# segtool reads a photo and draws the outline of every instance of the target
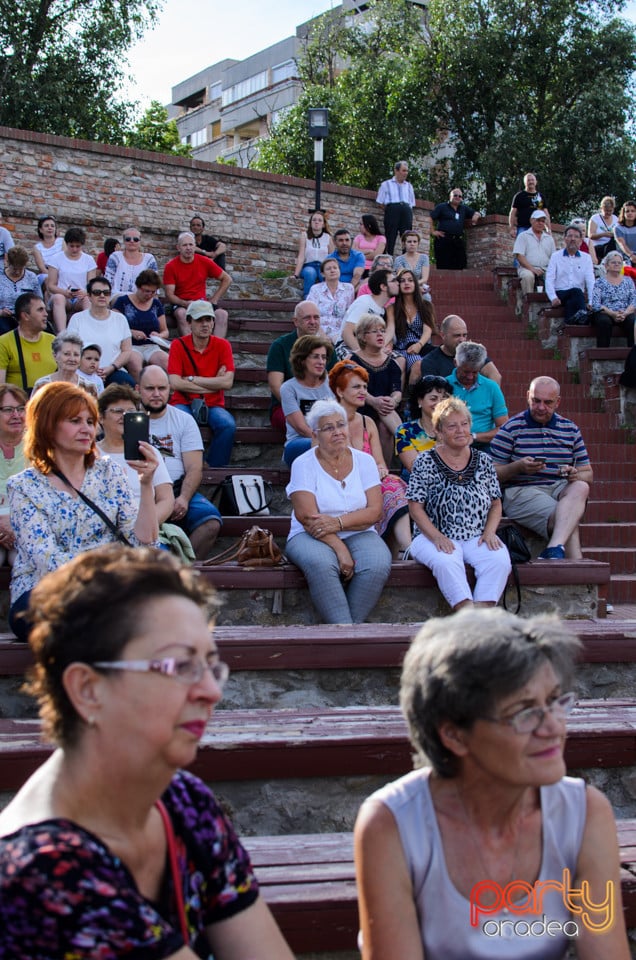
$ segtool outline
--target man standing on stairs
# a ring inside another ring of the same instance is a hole
[[[505,516],[531,529],[548,541],[538,560],[582,559],[579,531],[579,524],[584,514],[593,476],[590,460],[579,427],[556,412],[560,402],[560,384],[551,377],[537,377],[531,383],[527,394],[528,409],[508,420],[500,429],[492,441],[490,451],[503,491],[503,506]]]
[[[202,477],[203,455],[203,444],[199,428],[191,416],[169,404],[170,386],[167,373],[156,365],[150,365],[142,369],[138,389],[142,405],[149,415],[150,441],[162,456],[173,484],[175,500],[173,513],[169,520],[183,527],[190,539],[197,559],[202,560],[207,558],[223,524],[219,510],[205,498],[198,490]]]
[[[408,163],[404,161],[397,161],[394,166],[394,176],[390,179],[382,182],[375,201],[384,208],[384,230],[387,241],[386,251],[393,256],[396,238],[412,228],[413,220],[413,212],[416,202],[412,185],[407,181],[408,173]]]

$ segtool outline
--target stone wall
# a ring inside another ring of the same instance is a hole
[[[29,247],[37,240],[35,225],[38,217],[51,212],[58,219],[62,232],[70,225],[81,225],[88,231],[88,249],[98,252],[107,236],[119,236],[131,222],[141,227],[146,249],[155,253],[161,268],[173,254],[176,237],[196,211],[206,219],[206,230],[223,238],[229,246],[228,266],[239,282],[242,274],[258,275],[265,269],[280,268],[293,269],[299,233],[306,224],[314,196],[312,181],[262,173],[215,164],[0,127],[0,211],[14,238]],[[484,269],[511,262],[512,242],[505,217],[489,216],[467,230],[469,267]],[[380,213],[373,192],[328,183],[323,185],[322,203],[334,228],[344,226],[355,233],[362,212]],[[428,239],[432,203],[418,200],[414,221],[414,227]]]

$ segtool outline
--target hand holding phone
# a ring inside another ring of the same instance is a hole
[[[149,442],[149,417],[146,412],[136,411],[129,411],[124,414],[123,437],[124,435],[124,455],[126,460],[140,460],[144,459],[143,454],[139,446],[139,441]]]

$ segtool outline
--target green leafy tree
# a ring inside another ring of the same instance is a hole
[[[132,43],[156,17],[162,0],[11,0],[0,0],[0,124],[48,133],[91,139],[109,143],[122,143],[133,114],[133,105],[119,98],[129,66],[125,55]]]
[[[184,156],[191,156],[191,148],[181,143],[176,122],[168,119],[168,111],[159,101],[153,100],[133,129],[125,136],[125,145],[130,147],[163,153]]]
[[[395,159],[408,159],[416,194],[438,202],[456,181],[466,187],[472,203],[492,213],[506,213],[526,171],[535,170],[555,220],[591,211],[606,192],[621,198],[633,194],[636,145],[632,123],[636,42],[633,26],[618,17],[625,0],[493,0],[430,0],[424,26],[414,6],[403,0],[379,0],[359,20],[338,11],[322,16],[307,38],[298,65],[304,90],[298,103],[274,125],[271,140],[263,142],[257,167],[274,172],[313,177],[312,145],[307,133],[306,112],[311,105],[330,108],[330,135],[325,144],[325,179],[372,189],[389,174]]]
[[[433,141],[436,131],[430,116],[418,100],[421,92],[418,84],[405,83],[404,63],[422,43],[422,22],[417,8],[403,0],[380,0],[369,5],[369,12],[362,21],[338,10],[319,17],[306,39],[298,64],[303,90],[298,102],[277,121],[268,140],[262,141],[256,167],[267,171],[312,178],[314,174],[313,147],[307,128],[307,108],[320,106],[329,108],[330,133],[324,144],[325,178],[335,182],[372,189],[389,175],[396,160],[408,157],[412,164],[411,178],[418,182],[417,160]]]
[[[490,212],[507,213],[512,195],[520,188],[524,172],[534,170],[550,202],[551,215],[558,220],[595,205],[605,192],[624,196],[632,191],[635,143],[628,126],[633,98],[632,74],[636,63],[636,45],[633,27],[615,16],[622,3],[609,5],[600,0],[456,0],[451,10],[440,0],[431,0],[429,7],[429,44],[419,49],[408,67],[412,78],[420,77],[430,93],[430,105],[442,130],[446,131],[452,156],[438,171],[447,186],[457,180],[472,186],[472,197]]]

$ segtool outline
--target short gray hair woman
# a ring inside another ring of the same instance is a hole
[[[333,399],[317,400],[305,416],[316,445],[295,459],[291,466],[291,478],[286,490],[293,508],[286,554],[305,574],[312,601],[322,623],[346,623],[363,622],[377,603],[391,568],[391,553],[374,528],[382,513],[382,493],[377,465],[371,456],[349,445],[347,416],[343,407]]]
[[[589,320],[596,329],[597,348],[610,347],[612,335],[626,337],[628,347],[634,347],[634,323],[636,315],[636,286],[632,278],[623,274],[624,257],[621,251],[615,250],[608,253],[602,261],[603,275],[595,280],[591,300],[592,312]]]
[[[404,660],[400,701],[419,763],[425,765],[374,793],[362,806],[355,828],[355,851],[364,960],[378,956],[425,956],[427,960],[518,960],[562,960],[571,936],[576,938],[578,958],[607,957],[629,960],[629,950],[624,925],[620,920],[620,868],[614,821],[609,803],[599,791],[565,774],[566,717],[577,700],[570,687],[578,642],[557,619],[543,616],[525,620],[503,611],[466,609],[450,618],[429,620],[416,636]],[[595,931],[570,910],[565,888],[580,890],[586,884],[600,907]],[[554,882],[541,884],[539,913],[528,918],[537,880]],[[535,932],[535,921],[550,936]]]
[[[32,394],[48,383],[59,381],[69,382],[84,389],[94,397],[98,394],[94,384],[79,373],[79,367],[83,345],[82,338],[75,332],[66,330],[58,334],[52,342],[51,346],[57,369],[54,373],[43,376],[36,381],[33,387]]]

